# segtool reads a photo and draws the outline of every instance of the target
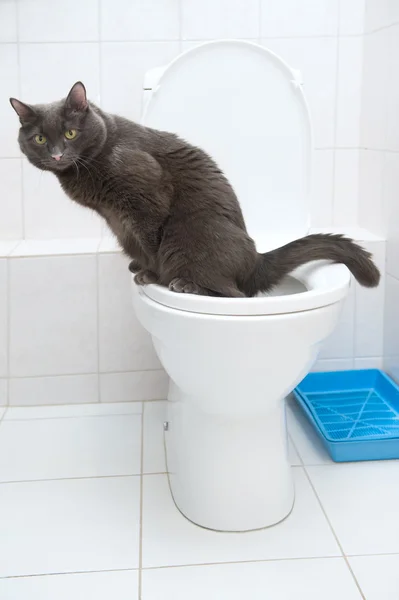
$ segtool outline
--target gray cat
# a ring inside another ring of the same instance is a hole
[[[126,254],[133,259],[129,266],[138,284],[158,283],[178,292],[227,297],[250,297],[269,290],[296,267],[313,260],[324,259],[345,264],[362,285],[370,287],[379,285],[380,274],[367,252],[351,240],[340,235],[316,234],[300,239],[265,254],[257,253],[254,242],[248,235],[238,200],[230,184],[215,162],[203,151],[172,134],[143,127],[124,118],[106,113],[87,100],[85,86],[77,81],[65,99],[49,104],[27,105],[14,98],[9,99],[20,120],[19,145],[31,163],[40,169],[53,172],[68,196],[78,203],[94,210],[104,217]]]

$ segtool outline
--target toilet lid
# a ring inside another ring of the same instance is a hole
[[[258,251],[262,251],[265,244],[270,248],[270,235],[287,241],[306,234],[309,227],[309,194],[311,147],[311,129],[308,109],[300,82],[300,76],[281,59],[267,49],[248,42],[230,41],[219,41],[204,44],[186,52],[170,63],[159,79],[145,110],[143,121],[147,126],[176,133],[191,143],[207,151],[221,167],[232,184],[238,196],[249,232],[257,243]]]

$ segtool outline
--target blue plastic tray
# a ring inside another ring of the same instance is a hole
[[[309,373],[294,391],[295,397],[314,427],[333,460],[337,462],[391,459],[399,459],[399,386],[381,370],[374,369],[370,370]]]

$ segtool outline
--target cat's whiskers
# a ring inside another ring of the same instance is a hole
[[[77,163],[85,168],[89,175],[92,181],[93,187],[93,191],[96,187],[95,182],[92,174],[90,170],[87,165],[83,161],[81,157],[80,157],[76,159]]]
[[[73,159],[72,158],[72,162],[76,168],[77,173],[77,177],[79,177],[79,168],[77,162]]]

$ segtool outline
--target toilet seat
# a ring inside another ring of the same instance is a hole
[[[310,224],[310,175],[312,148],[312,134],[309,110],[303,93],[300,74],[288,66],[282,59],[266,48],[245,41],[225,40],[203,44],[183,53],[162,70],[158,69],[151,82],[151,88],[142,119],[143,125],[177,134],[188,142],[206,151],[216,162],[232,185],[239,200],[249,235],[254,239],[259,252],[263,252],[262,241],[276,235],[296,239],[307,234]]]
[[[301,267],[291,274],[291,278],[297,283],[296,287],[304,287],[306,291],[292,292],[279,296],[279,285],[271,295],[262,295],[252,298],[219,298],[189,294],[181,294],[173,292],[162,286],[151,284],[140,288],[140,292],[152,300],[166,307],[177,310],[201,314],[235,316],[243,316],[287,314],[311,310],[332,304],[343,299],[347,294],[350,283],[350,273],[345,265],[318,261]]]

